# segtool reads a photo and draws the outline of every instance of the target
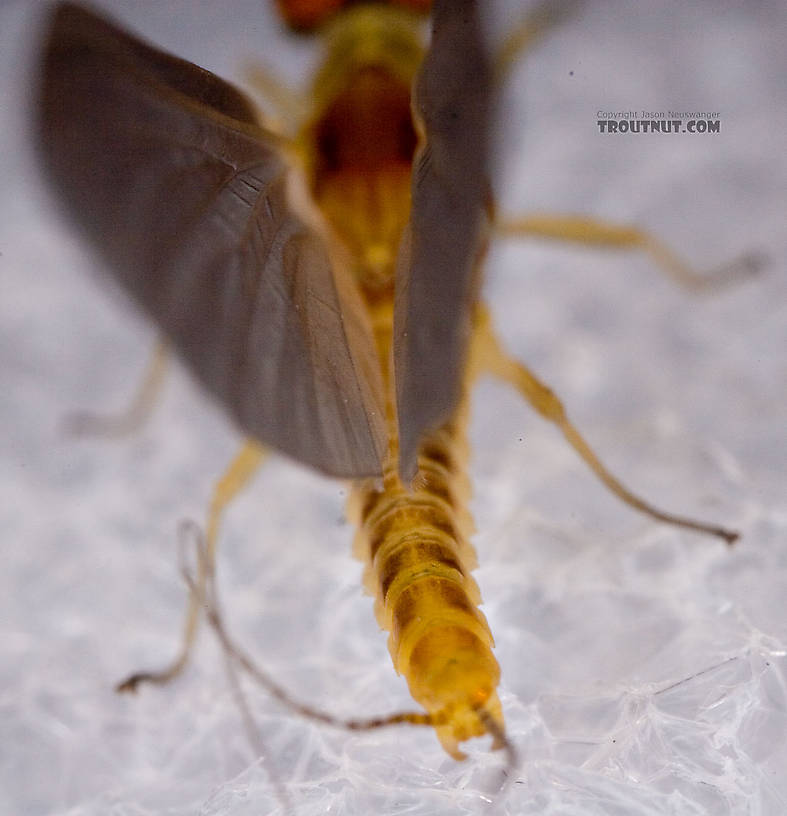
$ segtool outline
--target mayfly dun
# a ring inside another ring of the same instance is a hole
[[[569,420],[557,396],[503,349],[479,294],[483,257],[494,230],[615,246],[640,246],[671,267],[657,243],[595,222],[564,218],[510,222],[496,216],[489,178],[488,145],[494,93],[514,53],[559,18],[550,3],[538,8],[491,59],[485,49],[476,2],[436,0],[430,46],[425,53],[418,16],[397,6],[359,4],[334,14],[325,32],[325,57],[312,85],[310,110],[292,138],[269,127],[245,95],[209,72],[148,45],[92,12],[68,2],[55,6],[44,48],[38,114],[39,151],[58,194],[116,276],[211,395],[220,402],[249,440],[215,489],[206,531],[206,548],[194,586],[182,652],[166,670],[129,677],[123,687],[169,680],[184,668],[196,629],[201,586],[209,580],[221,512],[271,449],[329,475],[353,480],[348,515],[357,527],[355,544],[396,671],[404,676],[421,712],[387,719],[431,725],[448,754],[461,759],[460,743],[486,734],[513,756],[497,691],[501,675],[475,580],[466,466],[468,397],[478,375],[490,373],[513,386],[540,415],[555,425],[603,483],[626,503],[657,520],[734,541],[731,530],[663,512],[630,491],[608,471]],[[297,28],[321,22],[310,3],[280,3]]]

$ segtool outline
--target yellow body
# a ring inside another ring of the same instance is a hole
[[[313,107],[292,152],[301,154],[312,198],[344,252],[335,256],[348,258],[366,306],[387,391],[388,448],[381,479],[359,480],[353,487],[347,512],[358,527],[354,550],[365,563],[365,584],[375,597],[376,617],[389,634],[391,658],[427,714],[408,712],[371,720],[342,721],[298,703],[260,671],[229,641],[216,609],[209,604],[220,518],[267,453],[251,438],[215,486],[185,621],[181,651],[164,670],[136,672],[119,685],[120,690],[133,690],[142,682],[167,683],[179,674],[188,661],[203,606],[227,651],[282,703],[317,720],[359,730],[404,722],[433,725],[446,751],[460,759],[459,742],[488,733],[508,752],[510,770],[516,766],[515,752],[506,738],[497,689],[500,674],[488,625],[478,606],[481,597],[471,574],[476,558],[468,539],[473,525],[466,508],[470,485],[465,475],[467,396],[477,371],[482,369],[512,386],[541,417],[554,425],[605,486],[630,507],[658,521],[734,542],[739,535],[731,529],[663,511],[630,490],[608,470],[570,420],[557,394],[504,349],[482,304],[476,304],[461,399],[452,417],[422,441],[418,460],[419,472],[411,490],[401,483],[397,473],[398,445],[392,359],[395,264],[402,233],[409,220],[411,176],[419,132],[410,110],[410,91],[423,54],[418,20],[401,11],[377,5],[343,12],[327,34],[328,53],[308,97]],[[607,248],[643,250],[682,285],[708,289],[752,273],[757,265],[749,255],[710,274],[698,274],[651,234],[636,227],[606,223],[583,216],[543,215],[511,219],[495,218],[494,230],[509,236],[547,238]],[[521,48],[561,19],[561,3],[538,5],[507,37],[496,60],[498,84]],[[151,404],[150,384],[159,381],[160,356],[130,413],[112,421],[89,419],[88,425],[111,431],[131,427]],[[276,82],[262,82],[280,100],[288,98]]]
[[[464,397],[451,420],[424,440],[419,458],[419,474],[411,491],[398,477],[394,387],[391,371],[395,261],[401,234],[409,218],[412,161],[417,139],[410,109],[410,89],[423,53],[418,21],[403,12],[377,6],[342,15],[328,34],[328,55],[314,85],[315,114],[299,136],[314,198],[336,235],[351,253],[355,274],[368,307],[387,390],[388,452],[383,479],[355,482],[347,511],[358,527],[354,551],[365,563],[365,586],[375,597],[375,610],[380,626],[390,632],[389,647],[395,668],[406,678],[413,698],[426,709],[447,752],[460,759],[459,742],[488,732],[491,719],[497,734],[503,733],[502,712],[496,692],[500,671],[492,652],[493,640],[485,618],[479,610],[480,592],[469,572],[475,567],[475,554],[468,538],[473,526],[466,507],[470,489],[465,475],[467,404]]]

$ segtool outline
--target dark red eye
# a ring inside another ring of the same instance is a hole
[[[281,15],[290,27],[298,31],[307,32],[317,28],[336,12],[343,8],[358,4],[360,0],[276,0],[276,4]],[[428,13],[431,7],[431,0],[384,0],[380,4],[397,6],[417,12]]]
[[[292,28],[299,30],[309,30],[318,26],[339,9],[346,4],[346,0],[276,0],[280,14]]]

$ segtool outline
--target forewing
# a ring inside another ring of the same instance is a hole
[[[372,337],[362,302],[347,269],[335,264],[309,217],[298,215],[293,204],[294,175],[273,136],[257,125],[252,106],[241,93],[203,69],[153,49],[79,6],[63,3],[55,8],[43,55],[38,120],[40,152],[62,199],[103,255],[113,273],[157,323],[197,377],[226,408],[244,432],[298,460],[330,474],[353,477],[380,473],[385,441],[383,392]]]
[[[458,399],[476,289],[476,267],[481,245],[481,230],[487,186],[487,149],[492,83],[478,18],[477,3],[470,0],[437,0],[434,5],[432,42],[416,84],[414,110],[425,137],[417,155],[413,175],[411,220],[402,242],[397,263],[394,356],[400,448],[400,473],[407,482],[415,475],[418,445],[423,434],[448,419]]]

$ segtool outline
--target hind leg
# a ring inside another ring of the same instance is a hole
[[[180,649],[170,664],[157,671],[136,672],[117,685],[118,691],[135,691],[140,683],[166,684],[178,676],[187,664],[195,641],[201,615],[201,604],[205,596],[207,580],[214,573],[219,529],[223,513],[233,500],[248,484],[268,454],[267,450],[254,441],[248,439],[215,485],[208,513],[203,557],[199,560],[185,615]]]
[[[497,337],[487,310],[481,305],[476,316],[472,365],[475,372],[488,372],[513,386],[540,416],[558,427],[568,442],[607,488],[630,507],[659,521],[683,528],[719,537],[731,545],[739,537],[738,533],[719,526],[698,521],[663,511],[638,496],[630,490],[606,468],[584,438],[570,421],[560,400],[549,387],[540,381],[529,369],[506,352]]]

